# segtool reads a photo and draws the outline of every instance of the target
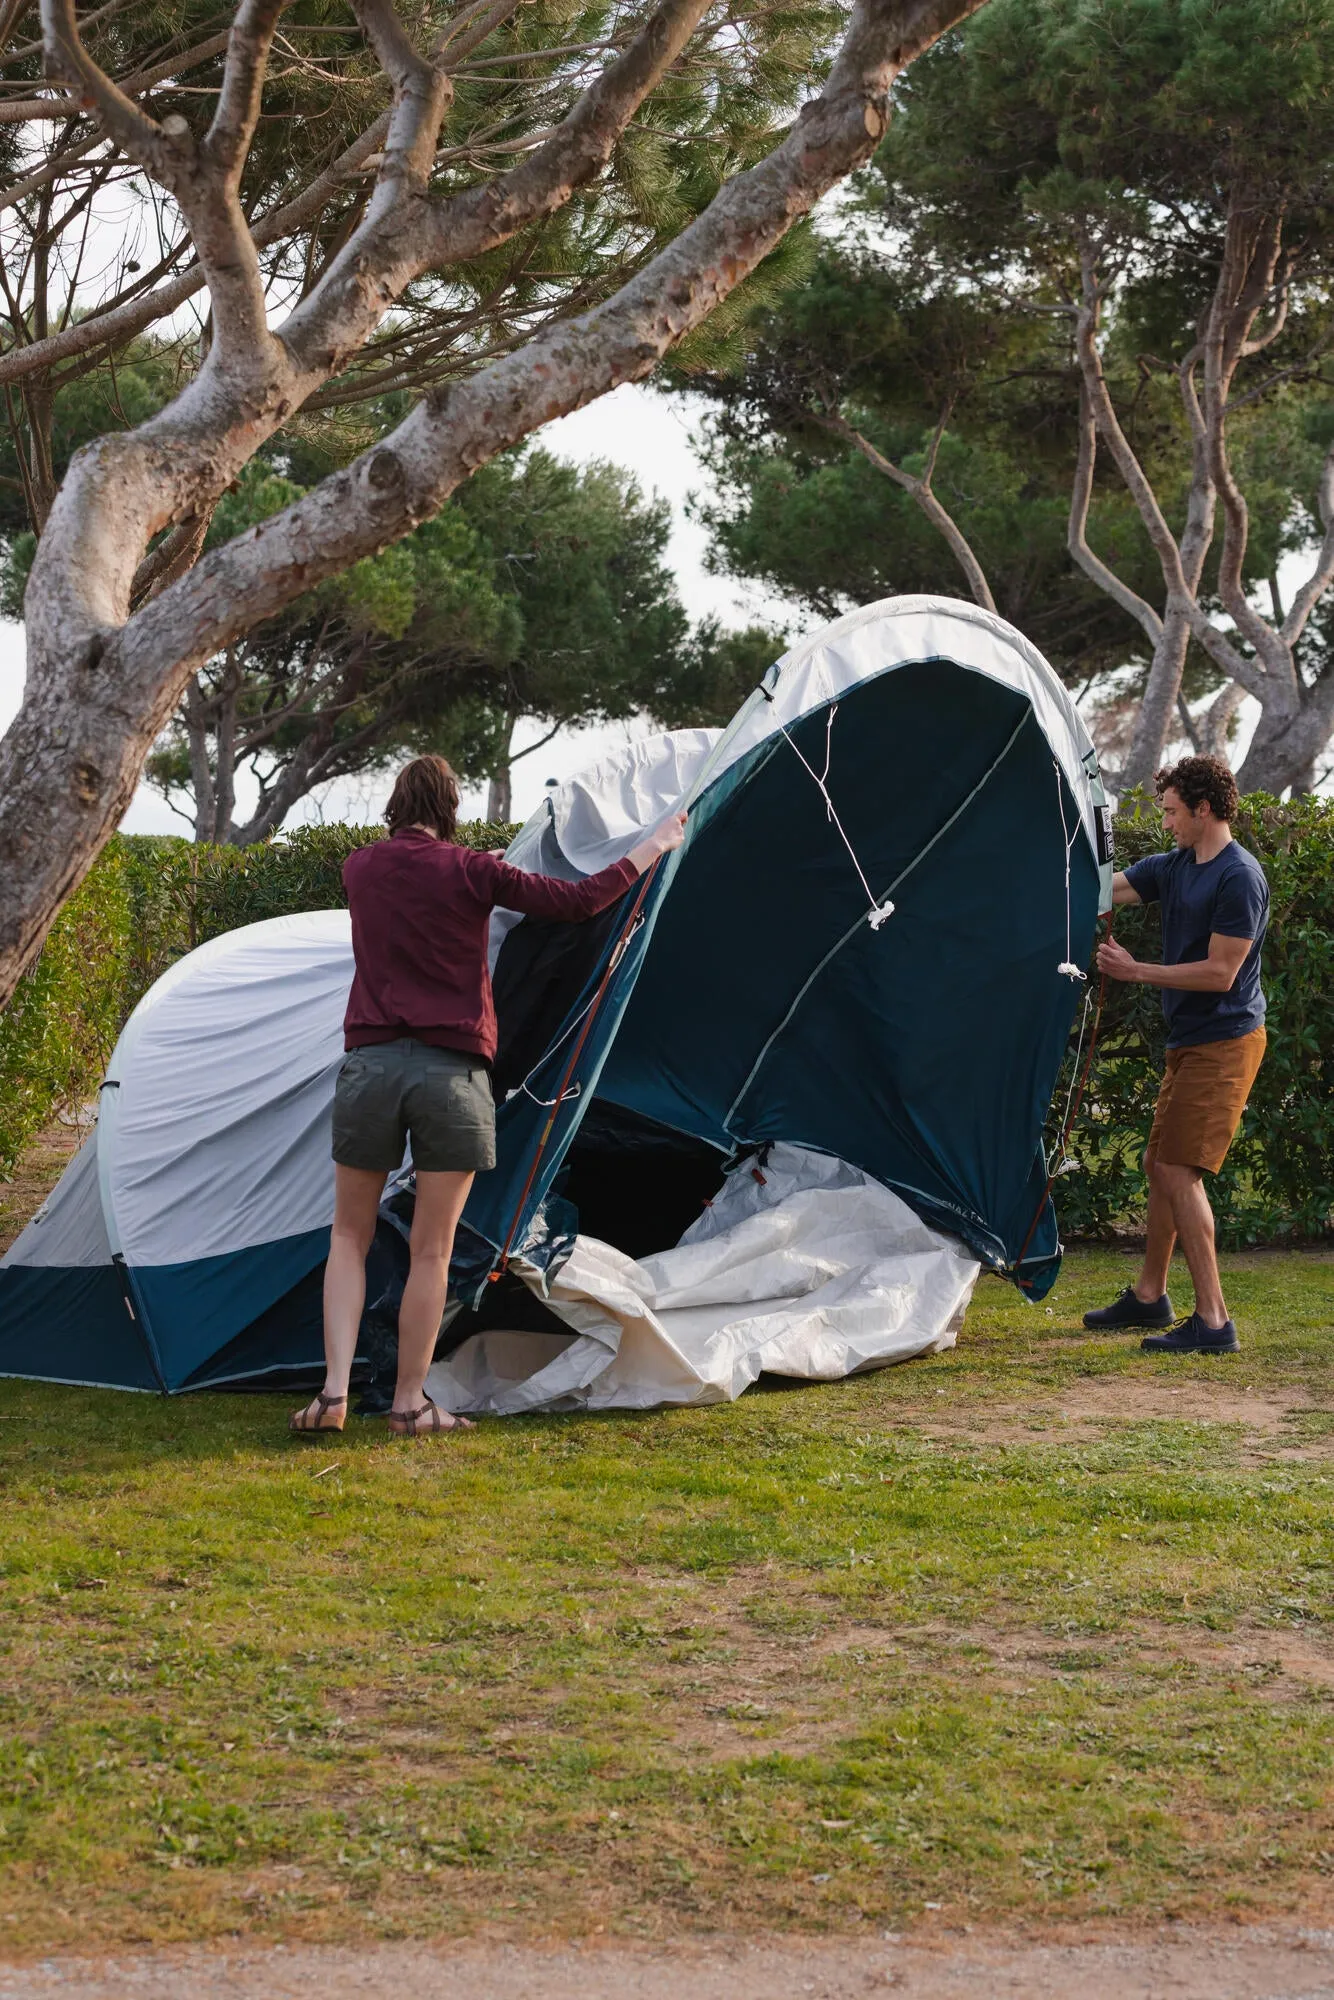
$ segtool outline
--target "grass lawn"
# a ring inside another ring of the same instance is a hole
[[[1334,1260],[1301,1254],[1227,1259],[1228,1293],[1246,1348],[1229,1361],[1150,1360],[1132,1340],[1082,1337],[1077,1315],[1127,1281],[1128,1258],[1108,1251],[1072,1255],[1046,1309],[984,1279],[954,1354],[835,1385],[753,1391],[735,1406],[622,1417],[509,1419],[443,1445],[401,1443],[355,1420],[343,1442],[305,1447],[282,1434],[287,1400],[233,1394],[162,1400],[0,1382],[0,1951],[233,1933],[331,1938],[487,1929],[519,1935],[906,1922],[939,1905],[947,1922],[1108,1915],[1329,1913],[1333,1904]]]

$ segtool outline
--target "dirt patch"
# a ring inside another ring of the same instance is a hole
[[[1112,1934],[1036,1940],[925,1929],[909,1938],[887,1933],[866,1940],[689,1938],[664,1948],[608,1943],[550,1949],[484,1943],[164,1951],[105,1960],[57,1959],[21,1968],[0,1966],[0,2000],[196,2000],[399,2000],[686,2000],[865,2000],[882,1993],[918,2000],[1158,2000],[1334,2000],[1334,1932],[1300,1928],[1168,1925],[1155,1934]]]
[[[945,1669],[966,1658],[969,1675],[1001,1695],[1022,1694],[1039,1682],[1097,1673],[1114,1680],[1182,1666],[1282,1704],[1334,1691],[1334,1635],[1247,1624],[1226,1632],[1137,1618],[1133,1629],[1079,1640],[1024,1624],[975,1626],[934,1623],[876,1626],[838,1621],[818,1597],[805,1604],[811,1628],[801,1633],[770,1633],[755,1623],[742,1604],[719,1615],[716,1607],[697,1607],[700,1649],[688,1664],[661,1669],[657,1690],[685,1720],[672,1735],[673,1747],[693,1761],[723,1762],[771,1750],[791,1757],[815,1754],[846,1737],[864,1700],[866,1670],[893,1661],[895,1674],[910,1675],[921,1667]]]
[[[1134,1642],[1137,1649],[1148,1656],[1183,1658],[1226,1681],[1252,1685],[1277,1696],[1297,1694],[1311,1690],[1334,1690],[1334,1639],[1277,1629],[1248,1627],[1224,1635],[1161,1626],[1139,1619]]]
[[[1243,1456],[1258,1461],[1334,1458],[1334,1413],[1299,1386],[1258,1387],[1211,1380],[1166,1384],[1157,1378],[1139,1379],[1118,1375],[1084,1377],[1058,1391],[1017,1403],[994,1402],[975,1408],[965,1404],[923,1413],[920,1423],[906,1426],[922,1439],[1028,1445],[1046,1441],[1065,1443],[1108,1441],[1126,1427],[1149,1422],[1182,1422],[1212,1427],[1239,1427],[1249,1434],[1243,1445]],[[1328,1433],[1322,1435],[1320,1419],[1329,1419]],[[1317,1434],[1305,1434],[1308,1424]]]

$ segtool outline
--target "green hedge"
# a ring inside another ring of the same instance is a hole
[[[1334,1227],[1334,803],[1310,798],[1285,805],[1257,794],[1244,800],[1233,831],[1262,862],[1271,888],[1271,916],[1261,973],[1268,1003],[1268,1049],[1237,1139],[1220,1174],[1209,1183],[1221,1240],[1231,1246],[1327,1236]],[[1142,1222],[1144,1187],[1140,1161],[1150,1127],[1166,1043],[1159,989],[1109,982],[1087,1093],[1069,1148],[1077,1167],[1057,1180],[1055,1195],[1064,1234],[1105,1235]],[[1126,803],[1116,822],[1116,864],[1119,868],[1166,845],[1155,805],[1143,799]],[[1158,907],[1118,909],[1114,935],[1139,959],[1162,957]],[[1072,1071],[1073,1045],[1053,1115],[1063,1108]]]
[[[96,1089],[122,1024],[133,905],[122,852],[110,850],[58,915],[37,960],[21,980],[0,1025],[0,1172],[8,1176],[28,1138],[48,1123],[57,1110],[73,1116]]]
[[[9,1172],[28,1138],[57,1111],[72,1110],[93,1095],[120,1027],[140,996],[175,958],[221,932],[271,916],[342,904],[341,868],[350,850],[381,835],[377,828],[338,825],[297,831],[283,840],[246,849],[201,846],[178,838],[117,837],[62,913],[0,1026],[0,1171]],[[1222,1239],[1234,1245],[1327,1236],[1334,1227],[1334,804],[1309,799],[1286,806],[1259,796],[1243,802],[1236,835],[1263,861],[1272,889],[1272,912],[1264,965],[1271,1041],[1238,1139],[1212,1190]],[[1151,1122],[1165,1035],[1158,990],[1110,984],[1086,1099],[1069,1147],[1075,1166],[1056,1183],[1057,1207],[1065,1235],[1106,1235],[1137,1223],[1144,1193],[1139,1161]],[[1138,801],[1117,817],[1118,867],[1165,844],[1152,803]],[[1160,957],[1158,914],[1153,907],[1118,911],[1115,934],[1139,957]],[[459,829],[459,839],[480,848],[504,845],[514,829],[474,822]],[[1073,1069],[1074,1035],[1053,1118],[1064,1104]]]
[[[56,920],[36,964],[26,973],[0,1026],[0,1174],[9,1174],[28,1139],[56,1114],[72,1115],[94,1095],[121,1027],[140,997],[175,959],[215,935],[274,915],[343,905],[341,866],[353,848],[382,837],[382,828],[334,825],[295,831],[283,840],[245,848],[200,845],[178,837],[116,836]],[[473,821],[458,828],[458,840],[477,849],[506,845],[516,828]]]

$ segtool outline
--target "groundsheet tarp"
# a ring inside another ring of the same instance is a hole
[[[810,1380],[832,1380],[952,1346],[980,1268],[959,1243],[930,1229],[898,1197],[859,1170],[811,1150],[779,1144],[760,1165],[744,1161],[676,1247],[637,1262],[601,1241],[581,1236],[550,1284],[547,1301],[570,1334],[490,1331],[473,1336],[428,1374],[428,1390],[443,1406],[458,1412],[514,1413],[542,1408],[646,1408],[661,1404],[707,1404],[735,1398],[763,1372]]]

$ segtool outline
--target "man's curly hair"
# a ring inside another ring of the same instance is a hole
[[[1190,812],[1197,813],[1202,802],[1208,802],[1216,819],[1229,822],[1237,810],[1239,794],[1233,773],[1222,759],[1211,756],[1190,756],[1155,772],[1155,787],[1159,799],[1168,788],[1175,791]]]

